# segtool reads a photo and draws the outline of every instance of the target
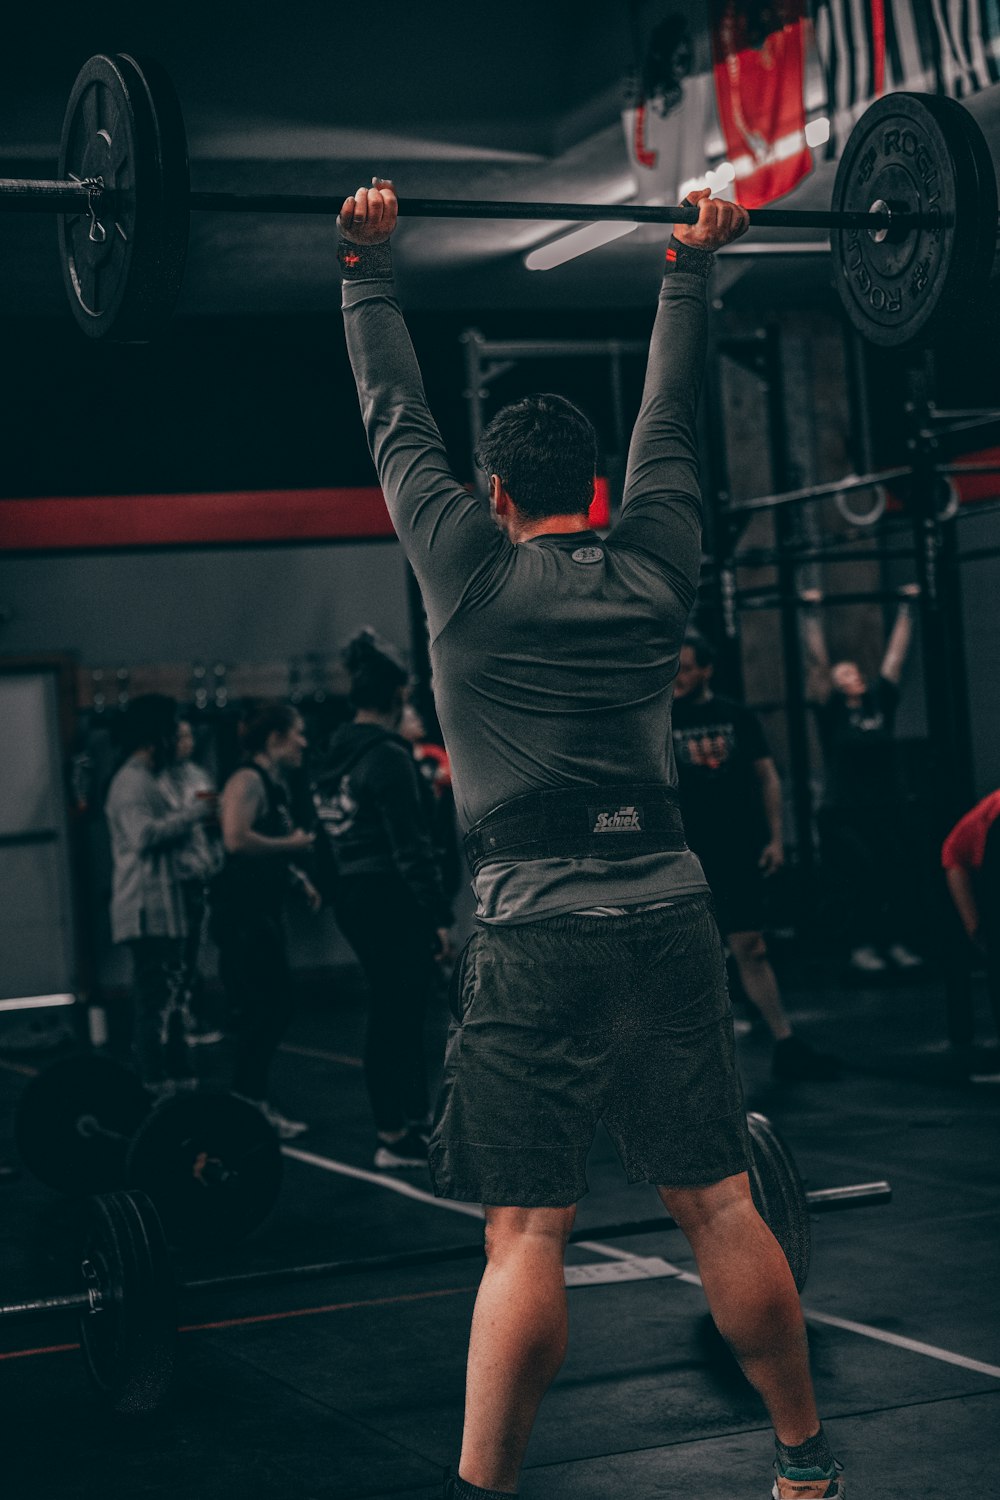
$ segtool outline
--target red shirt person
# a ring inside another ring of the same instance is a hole
[[[944,842],[941,856],[950,895],[969,939],[985,954],[990,1003],[997,1031],[1000,1036],[1000,793],[999,789],[984,798],[958,821]]]

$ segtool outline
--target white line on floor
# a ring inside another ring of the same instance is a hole
[[[410,1184],[384,1174],[363,1169],[293,1147],[286,1146],[281,1149],[285,1156],[329,1172],[367,1182],[412,1199],[449,1211],[455,1212],[482,1220],[484,1216],[482,1208],[476,1205],[461,1203],[452,1200],[440,1199],[425,1191]]]
[[[597,1241],[576,1242],[577,1248],[602,1254],[622,1264],[621,1272],[607,1266],[607,1275],[602,1277],[600,1267],[567,1267],[567,1285],[601,1284],[606,1281],[670,1278],[701,1287],[701,1278],[659,1258],[645,1258]],[[974,1372],[1000,1379],[1000,1368],[935,1346],[865,1324],[802,1307],[806,1320],[828,1325]],[[285,1155],[326,1171],[370,1182],[375,1185],[439,1208],[479,1219],[484,1217],[482,1209],[475,1205],[438,1198],[410,1184],[295,1148],[282,1147]],[[635,1271],[635,1275],[629,1275],[629,1267]]]
[[[829,1325],[920,1354],[972,1371],[1000,1379],[1000,1368],[923,1342],[918,1341],[868,1325],[803,1308],[804,1315],[810,1321]]]

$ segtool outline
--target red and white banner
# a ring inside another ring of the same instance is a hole
[[[786,195],[812,168],[812,157],[805,135],[806,118],[804,93],[807,26],[804,0],[780,0],[774,4],[738,4],[733,0],[711,0],[715,89],[719,118],[735,180],[735,191],[738,202],[753,209]]]

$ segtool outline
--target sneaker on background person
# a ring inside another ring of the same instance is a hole
[[[374,1161],[376,1168],[383,1170],[419,1168],[428,1166],[428,1144],[426,1139],[411,1126],[399,1136],[390,1137],[384,1134],[378,1136],[378,1144]]]
[[[911,970],[923,967],[924,960],[911,949],[901,942],[895,942],[886,949],[886,954],[893,965],[902,970]]]
[[[287,1118],[266,1100],[261,1104],[261,1111],[283,1141],[296,1138],[310,1130],[307,1122]]]
[[[862,945],[852,949],[849,961],[850,967],[859,973],[872,974],[883,974],[887,968],[886,961],[872,945]]]
[[[291,1140],[308,1131],[310,1127],[306,1122],[293,1120],[284,1116],[266,1100],[250,1098],[234,1091],[233,1096],[254,1107],[260,1112],[282,1140]]]

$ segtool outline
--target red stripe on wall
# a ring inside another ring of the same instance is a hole
[[[872,25],[874,94],[877,99],[884,94],[885,72],[885,39],[886,35],[884,5],[884,0],[871,0],[871,21]]]
[[[252,542],[373,538],[391,536],[393,531],[381,491],[375,486],[362,488],[7,500],[0,502],[0,547],[4,550],[72,550]]]
[[[391,537],[394,533],[381,490],[374,486],[354,488],[0,500],[0,551],[101,550],[187,545],[367,540]],[[599,529],[610,524],[610,506],[607,480],[597,479],[590,523]]]

